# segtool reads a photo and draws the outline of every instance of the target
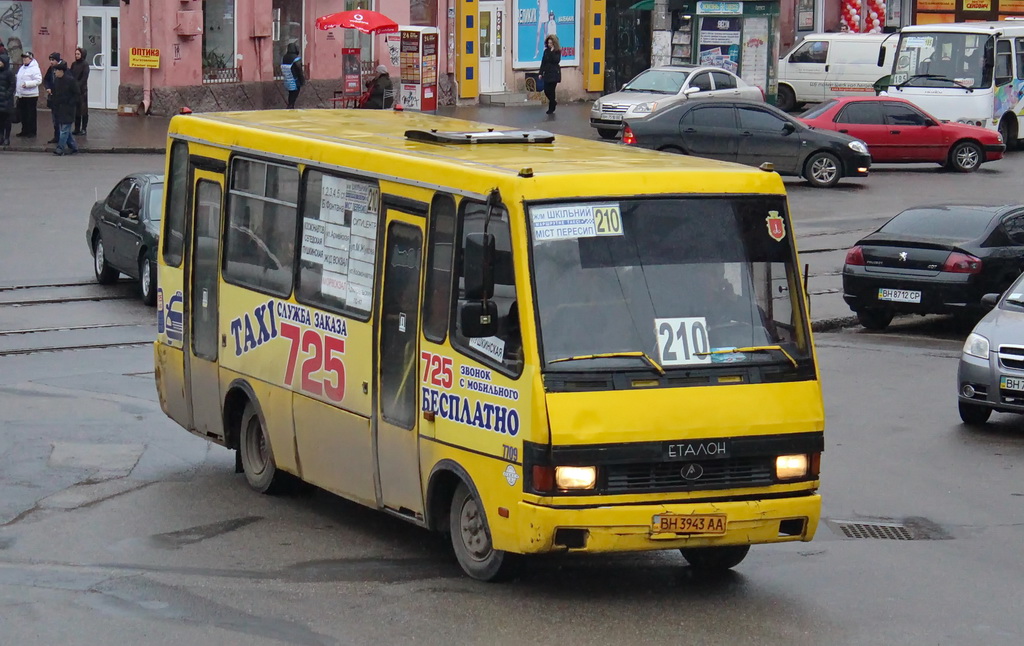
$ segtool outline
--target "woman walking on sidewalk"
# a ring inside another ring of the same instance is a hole
[[[37,106],[39,94],[39,87],[42,82],[42,75],[38,64],[30,51],[22,52],[22,65],[17,72],[16,81],[16,93],[17,109],[20,117],[21,131],[15,136],[24,137],[35,137],[37,133]]]
[[[557,84],[561,81],[560,64],[560,44],[557,35],[552,34],[545,37],[545,49],[543,54],[539,72],[544,84],[544,92],[548,100],[549,106],[546,114],[553,114],[557,105],[555,92]]]
[[[78,136],[86,136],[89,118],[88,109],[88,80],[90,68],[87,59],[87,51],[82,47],[76,47],[74,59],[70,67],[70,74],[78,84],[80,95],[80,100],[76,110],[73,135]]]
[[[10,145],[11,124],[15,103],[15,90],[16,78],[10,68],[9,57],[3,52],[0,56],[0,146]]]

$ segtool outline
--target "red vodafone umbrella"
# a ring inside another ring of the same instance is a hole
[[[335,13],[317,18],[316,27],[321,30],[328,30],[336,28],[346,28],[355,29],[363,33],[393,33],[398,31],[397,23],[380,13],[368,10],[359,9]]]

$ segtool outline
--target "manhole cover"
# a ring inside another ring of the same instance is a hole
[[[857,539],[875,539],[908,541],[913,540],[925,540],[946,539],[951,538],[944,530],[934,523],[924,518],[909,518],[902,522],[871,520],[838,520],[832,519],[826,521],[835,533],[846,538]]]

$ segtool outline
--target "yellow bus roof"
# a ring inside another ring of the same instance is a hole
[[[497,175],[492,181],[516,178],[524,167],[532,169],[534,186],[543,194],[580,194],[580,185],[564,186],[571,175],[593,183],[592,194],[629,194],[623,180],[634,183],[637,194],[669,192],[684,193],[785,193],[784,187],[778,175],[751,167],[556,134],[552,143],[501,143],[447,144],[412,140],[404,136],[407,130],[474,132],[515,128],[406,111],[317,109],[220,112],[176,116],[170,122],[169,135],[183,135],[211,145],[271,153],[297,159],[345,165],[337,147],[355,147],[363,151],[381,153],[379,161],[365,155],[353,169],[381,172],[400,159],[403,163],[402,172],[393,175],[421,180],[428,167],[441,179],[435,183],[448,184],[452,178],[438,172],[437,164],[456,166],[475,175]],[[309,145],[316,141],[327,145]]]

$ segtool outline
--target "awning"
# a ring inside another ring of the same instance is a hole
[[[630,6],[629,9],[638,10],[653,10],[654,6],[654,0],[641,0]]]

